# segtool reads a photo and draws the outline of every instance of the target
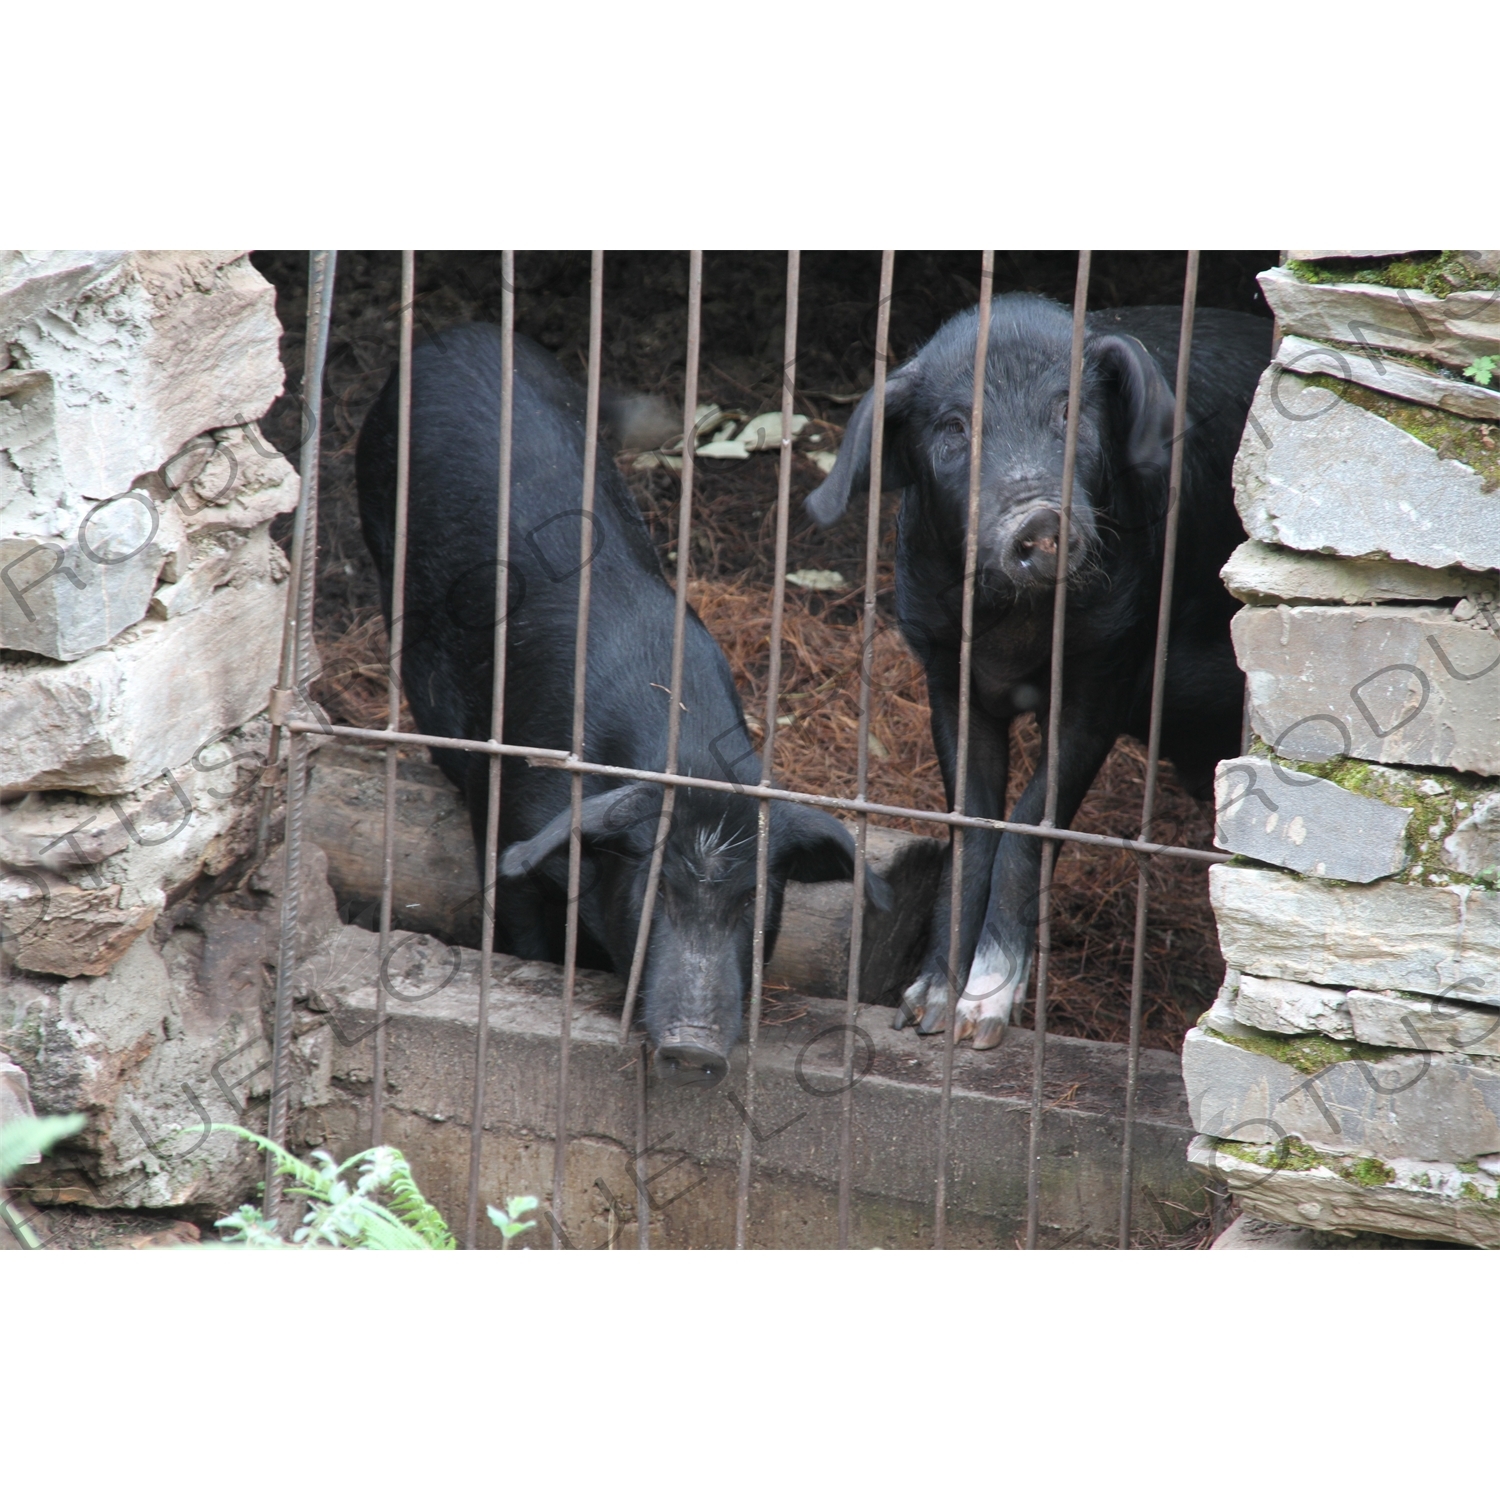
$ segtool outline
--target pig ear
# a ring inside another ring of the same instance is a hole
[[[840,880],[847,881],[853,878],[855,850],[853,838],[841,823],[819,810],[792,803],[776,803],[773,810],[773,821],[776,829],[775,858],[778,869],[787,879],[808,883]],[[891,903],[890,889],[883,878],[867,867],[865,876],[867,900],[880,911],[889,911]]]
[[[1170,451],[1175,397],[1155,361],[1140,342],[1127,334],[1105,335],[1091,345],[1090,355],[1113,389],[1113,398],[1120,423],[1126,466],[1148,479],[1165,473],[1170,463]]]
[[[833,469],[823,483],[808,495],[803,503],[809,516],[821,527],[829,527],[843,514],[854,494],[869,489],[874,397],[873,390],[862,397],[847,426]],[[898,488],[911,482],[892,425],[902,414],[920,375],[914,360],[889,375],[885,391],[886,423],[882,483],[885,488]]]
[[[612,840],[627,841],[660,813],[661,787],[645,783],[632,783],[612,791],[585,798],[582,803],[580,829],[585,844],[599,844]],[[560,812],[530,839],[512,844],[504,850],[499,863],[499,875],[506,879],[519,879],[531,875],[544,860],[566,848],[571,820],[571,807]],[[644,840],[649,844],[651,830],[647,829]]]

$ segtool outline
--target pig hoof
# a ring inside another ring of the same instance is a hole
[[[926,1001],[929,985],[927,977],[919,977],[904,992],[892,1024],[893,1029],[900,1030],[910,1025],[919,1025],[923,1019],[926,1009]]]
[[[917,1029],[920,1035],[928,1035],[939,1034],[945,1030],[948,1019],[948,1000],[940,991],[934,995],[930,995],[920,1016]]]
[[[962,1002],[959,1007],[954,1036],[955,1043],[963,1041],[974,1034],[978,1022],[975,1016],[966,1012]]]
[[[1000,1045],[1007,1031],[1007,1021],[1002,1016],[981,1017],[975,1031],[972,1046],[975,1051],[992,1049]]]

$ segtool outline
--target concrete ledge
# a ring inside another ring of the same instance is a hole
[[[830,1247],[836,1243],[839,1134],[842,1111],[843,1004],[792,996],[768,1007],[757,1057],[752,1244],[783,1248]],[[478,954],[409,934],[386,967],[389,1012],[387,1138],[411,1156],[419,1181],[452,1223],[463,1224],[476,1036]],[[890,1029],[891,1009],[864,1005],[858,1012],[853,1090],[855,1245],[917,1248],[930,1243],[942,1044]],[[566,1234],[577,1248],[635,1244],[635,1055],[618,1044],[618,983],[611,976],[580,974],[571,1044]],[[557,1082],[560,969],[501,956],[495,959],[481,1185],[486,1203],[525,1191],[549,1199]],[[1048,1044],[1041,1215],[1047,1244],[1111,1245],[1116,1235],[1125,1048],[1059,1037]],[[1024,1230],[1032,1047],[1031,1033],[1014,1031],[996,1052],[956,1056],[949,1186],[951,1243],[1008,1248]],[[735,1183],[746,1102],[745,1048],[739,1047],[726,1083],[713,1090],[650,1087],[648,1144],[638,1167],[653,1198],[653,1245],[715,1248],[733,1243]],[[345,926],[299,967],[300,1027],[332,1033],[329,1104],[301,1116],[301,1138],[343,1154],[366,1144],[376,999],[377,938]],[[1201,1181],[1185,1161],[1191,1130],[1177,1057],[1151,1050],[1142,1054],[1136,1149],[1136,1223],[1159,1239],[1182,1231],[1206,1201]],[[499,1244],[486,1225],[480,1242]]]

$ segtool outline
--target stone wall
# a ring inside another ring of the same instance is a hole
[[[1248,680],[1251,751],[1219,768],[1217,841],[1239,857],[1211,873],[1211,891],[1229,974],[1213,1008],[1188,1036],[1182,1061],[1195,1128],[1192,1159],[1227,1182],[1253,1215],[1290,1224],[1500,1247],[1500,492],[1500,255],[1474,252],[1455,258],[1450,292],[1343,280],[1323,261],[1298,262],[1260,276],[1284,337],[1259,387],[1235,469],[1236,499],[1249,536],[1223,571],[1231,591],[1246,604],[1232,625],[1237,653]]]
[[[35,1176],[33,1198],[117,1208],[234,1201],[243,1188],[244,1153],[218,1135],[186,1150],[176,1133],[204,1113],[216,1067],[233,1054],[238,1075],[263,1061],[261,928],[255,918],[273,896],[244,882],[230,904],[204,904],[205,893],[244,874],[253,851],[267,736],[264,711],[277,669],[289,570],[269,526],[298,501],[297,474],[255,426],[283,387],[273,290],[240,251],[218,252],[0,252],[0,938],[0,1073],[9,1077],[12,1108],[87,1112],[90,1125]]]

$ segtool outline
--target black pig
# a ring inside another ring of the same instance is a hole
[[[1147,736],[1163,548],[1180,313],[1175,308],[1099,311],[1088,320],[1068,564],[1068,592],[1057,819],[1068,826],[1119,734]],[[986,366],[966,813],[1004,817],[1011,719],[1030,710],[1046,729],[1072,320],[1068,310],[1046,299],[1017,293],[994,300]],[[1208,796],[1217,760],[1238,753],[1243,690],[1227,627],[1236,606],[1217,575],[1243,533],[1232,499],[1231,466],[1258,376],[1269,359],[1270,323],[1248,315],[1202,309],[1194,332],[1162,748],[1193,795]],[[935,745],[952,809],[957,746],[962,586],[967,521],[973,372],[978,309],[954,318],[887,380],[884,485],[902,490],[897,549],[897,609],[900,627],[927,675]],[[980,1048],[997,1046],[1027,987],[1034,940],[1042,843],[1035,837],[970,830],[965,836],[957,1034]],[[907,990],[895,1022],[931,1034],[947,1025],[948,882],[944,879],[920,975]],[[867,393],[852,417],[835,468],[805,504],[815,521],[829,526],[869,482],[872,399]],[[1047,788],[1044,761],[1009,815],[1014,822],[1040,822]]]
[[[414,350],[403,686],[422,733],[488,740],[491,722],[501,347],[497,328],[471,324],[439,335]],[[584,440],[584,394],[543,348],[516,337],[505,732],[510,743],[567,750],[571,737]],[[751,975],[757,810],[752,799],[697,788],[678,791],[643,977],[641,1012],[661,1073],[684,1081],[717,1082],[727,1069]],[[603,450],[596,483],[584,754],[595,762],[660,771],[665,763],[674,602],[639,509]],[[507,756],[502,775],[500,877],[495,892],[495,945],[521,957],[560,960],[564,941],[570,778]],[[583,807],[579,962],[628,973],[663,796],[660,785],[589,777]],[[747,784],[761,776],[729,667],[699,619],[688,611],[679,769],[686,774]],[[841,824],[814,808],[772,804],[766,942],[775,945],[785,882],[850,879],[853,841]],[[378,569],[386,622],[391,610],[398,390],[393,373],[363,424],[356,456],[363,533]],[[477,848],[483,850],[488,793],[487,756],[434,748],[432,756],[465,795]],[[872,877],[872,900],[886,899],[879,877]]]

